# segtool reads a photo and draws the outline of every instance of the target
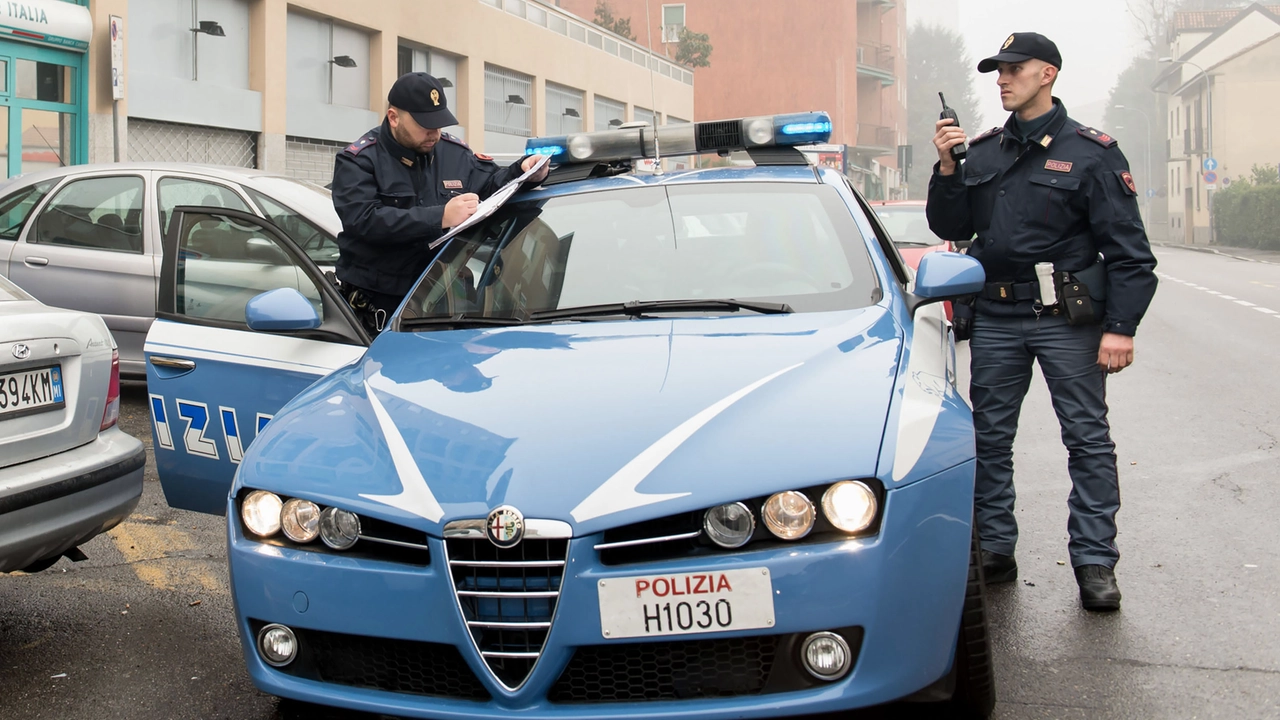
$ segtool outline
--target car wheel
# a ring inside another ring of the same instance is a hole
[[[955,672],[955,688],[952,701],[957,717],[981,719],[988,718],[995,708],[995,683],[986,612],[985,583],[982,571],[979,542],[975,523],[972,536],[968,577],[954,662]]]

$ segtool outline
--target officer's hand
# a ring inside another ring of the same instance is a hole
[[[473,193],[468,193],[452,197],[445,206],[441,228],[446,230],[456,226],[475,213],[479,202],[479,196]]]
[[[543,164],[539,171],[529,178],[528,182],[540,182],[546,179],[549,172],[550,162],[548,161]],[[521,167],[522,171],[527,172],[537,162],[541,159],[539,156],[530,156],[523,161]]]
[[[1097,364],[1111,373],[1117,373],[1132,364],[1134,360],[1134,342],[1133,337],[1115,333],[1104,333],[1101,340]]]
[[[936,133],[933,140],[934,144],[938,151],[940,160],[939,173],[945,176],[951,175],[956,171],[957,162],[951,158],[950,152],[951,148],[967,142],[967,138],[961,128],[954,126],[955,121],[950,119],[941,119],[936,122]]]

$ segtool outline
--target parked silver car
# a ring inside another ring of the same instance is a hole
[[[22,176],[0,185],[0,272],[47,305],[97,313],[103,317],[118,343],[123,376],[144,378],[143,343],[154,316],[163,235],[174,207],[192,205],[232,208],[268,218],[281,229],[319,265],[332,267],[337,259],[336,237],[341,229],[328,189],[284,176],[240,168],[164,163],[124,163],[65,167]]]
[[[103,319],[91,314],[48,307],[0,276],[0,572],[43,570],[61,557],[84,558],[77,546],[120,523],[134,510],[141,496],[146,455],[142,442],[118,429],[120,384],[118,352]]]

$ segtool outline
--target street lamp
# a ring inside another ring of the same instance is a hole
[[[1205,82],[1206,101],[1207,111],[1206,128],[1208,137],[1207,142],[1207,149],[1208,157],[1213,158],[1212,144],[1213,140],[1212,94],[1209,74],[1201,66],[1191,61],[1179,60],[1167,56],[1157,59],[1161,63],[1183,64],[1190,65],[1198,70],[1200,74],[1204,76]],[[1212,192],[1206,190],[1209,225],[1209,243],[1213,245],[1214,239],[1213,212]]]
[[[1149,226],[1151,221],[1150,204],[1150,190],[1153,186],[1153,178],[1151,166],[1151,134],[1150,129],[1151,127],[1149,119],[1145,112],[1135,108],[1129,108],[1124,105],[1113,105],[1114,109],[1121,110],[1127,110],[1138,113],[1143,117],[1146,128],[1146,182],[1148,191],[1144,200],[1144,205],[1146,209],[1146,221]]]

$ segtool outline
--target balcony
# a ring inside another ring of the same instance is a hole
[[[882,87],[892,85],[895,80],[895,60],[892,46],[870,43],[860,43],[856,47],[857,72],[860,78],[874,79],[880,82]]]
[[[856,149],[867,153],[873,156],[880,156],[893,154],[897,153],[897,133],[893,128],[865,123],[857,123],[857,142]]]
[[[1204,152],[1204,134],[1202,128],[1184,130],[1184,155],[1189,156],[1195,154],[1200,154]]]

